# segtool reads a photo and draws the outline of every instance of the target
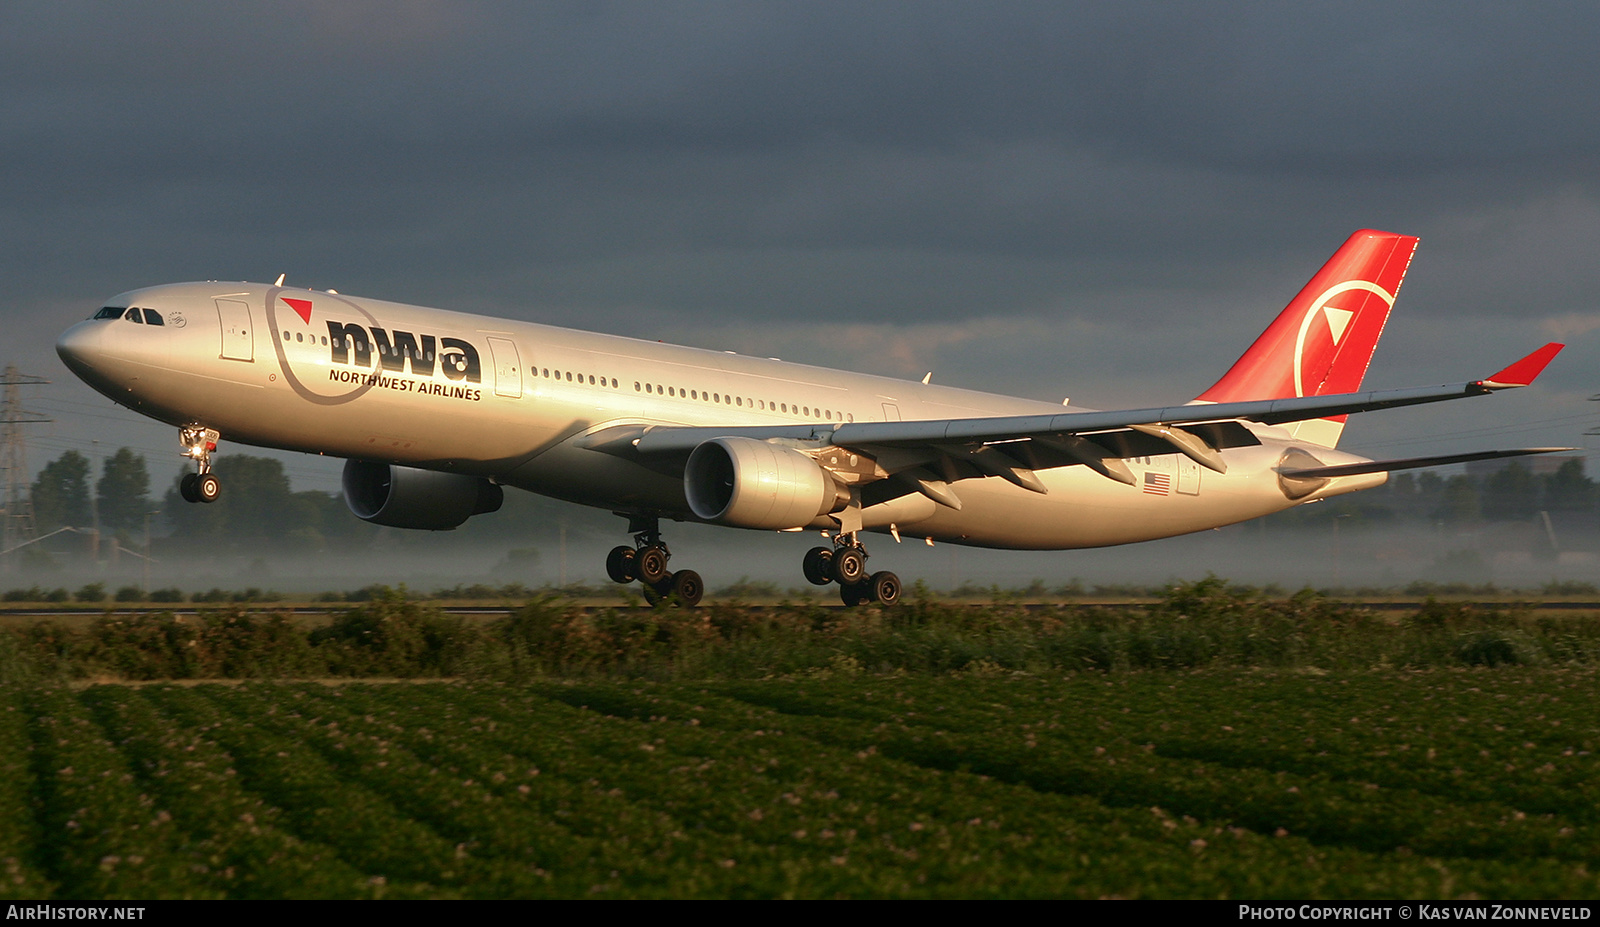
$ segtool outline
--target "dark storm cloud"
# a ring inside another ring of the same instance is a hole
[[[922,195],[916,181],[966,181],[953,198],[994,205],[983,186],[1006,192],[1005,176],[961,177],[956,165],[985,165],[1017,148],[1088,157],[1111,166],[1360,180],[1492,169],[1509,162],[1578,177],[1593,164],[1597,127],[1583,105],[1597,87],[1590,61],[1595,15],[1581,7],[1544,7],[1542,15],[1501,5],[1284,7],[1247,5],[873,4],[410,4],[32,6],[10,9],[0,64],[7,130],[3,148],[20,202],[98,201],[151,188],[229,184],[262,198],[299,192],[382,216],[392,204],[374,194],[390,183],[452,188],[512,184],[528,203],[558,185],[628,197],[722,191],[741,197],[783,191],[797,165],[834,162],[868,183],[908,170],[903,186]],[[1064,205],[1094,196],[1067,178],[1035,189],[1039,198]],[[884,202],[828,196],[841,219]],[[894,233],[928,231],[915,213]],[[406,205],[429,213],[447,206],[422,199]],[[994,231],[984,222],[967,233],[981,239]]]
[[[1149,372],[1124,393],[1160,401],[1205,385],[1354,228],[1377,227],[1422,234],[1424,243],[1375,371],[1421,368],[1479,339],[1448,324],[1462,318],[1499,332],[1536,325],[1581,338],[1594,330],[1600,126],[1592,110],[1600,74],[1592,63],[1600,15],[1585,4],[760,3],[299,3],[6,4],[0,14],[0,270],[41,358],[64,321],[117,290],[178,279],[289,276],[295,283],[678,340],[734,338],[737,348],[916,376],[935,366],[942,381],[1047,396],[1084,393],[1078,381]]]

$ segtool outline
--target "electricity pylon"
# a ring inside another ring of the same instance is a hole
[[[3,494],[0,498],[0,527],[0,552],[9,552],[35,537],[35,530],[26,453],[26,440],[23,425],[50,422],[48,417],[23,409],[20,388],[26,385],[47,384],[44,378],[21,374],[14,365],[8,365],[0,377],[4,397],[0,401],[0,470],[4,481]],[[0,567],[9,572],[13,569],[12,557],[0,557]]]

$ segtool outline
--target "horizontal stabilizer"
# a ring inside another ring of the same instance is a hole
[[[1437,466],[1481,460],[1563,452],[1575,449],[1557,447],[1553,448],[1534,448],[1488,451],[1460,454],[1389,460],[1310,468],[1282,469],[1278,471],[1283,477],[1304,479],[1327,478]]]

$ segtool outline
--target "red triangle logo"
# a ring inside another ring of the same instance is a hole
[[[302,319],[307,324],[309,324],[313,304],[311,300],[283,298],[283,301],[291,307]]]

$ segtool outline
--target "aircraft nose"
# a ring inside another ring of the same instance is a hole
[[[93,369],[95,360],[100,356],[104,337],[105,325],[92,322],[82,322],[66,330],[58,339],[56,347],[59,356],[70,369],[81,377]]]

